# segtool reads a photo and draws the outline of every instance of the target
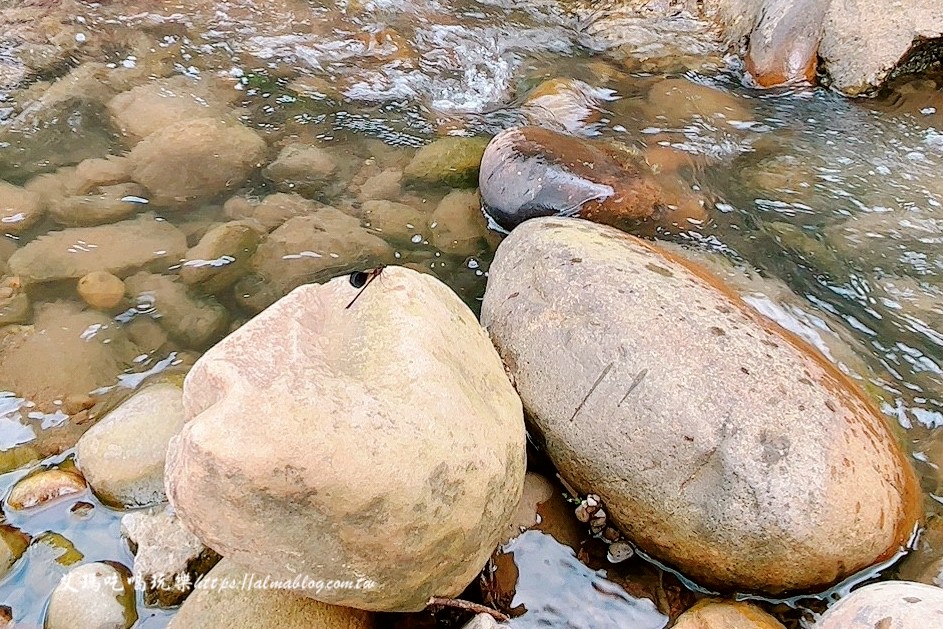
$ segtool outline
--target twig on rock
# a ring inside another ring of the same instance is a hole
[[[487,614],[499,622],[507,622],[510,618],[499,611],[484,605],[460,599],[437,597],[431,597],[427,604],[427,607],[453,608],[468,611],[476,614],[481,613]]]

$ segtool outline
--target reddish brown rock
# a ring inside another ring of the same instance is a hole
[[[815,82],[818,49],[823,31],[823,23],[828,3],[815,0],[768,0],[765,5],[751,34],[745,62],[747,71],[761,87],[770,87],[798,81]]]
[[[488,215],[507,230],[532,217],[556,215],[567,216],[576,215],[597,222],[620,226],[641,221],[665,225],[675,223],[687,217],[664,191],[647,165],[626,152],[620,152],[612,147],[537,127],[521,127],[505,130],[492,140],[482,158],[479,182],[482,201]]]

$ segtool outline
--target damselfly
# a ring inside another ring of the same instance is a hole
[[[371,282],[380,275],[386,265],[380,265],[372,269],[365,271],[358,271],[350,274],[349,279],[350,284],[355,288],[359,288],[359,291],[344,309],[349,309],[360,296]]]

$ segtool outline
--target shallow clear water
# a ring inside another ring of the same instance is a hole
[[[440,135],[487,135],[528,120],[527,93],[547,79],[576,79],[594,90],[586,121],[568,126],[572,132],[626,145],[652,163],[665,190],[708,208],[709,221],[661,237],[760,271],[730,279],[754,307],[807,338],[879,399],[913,453],[933,513],[943,501],[938,445],[943,427],[943,189],[943,79],[903,80],[874,101],[850,101],[822,89],[795,88],[758,91],[745,87],[739,65],[682,37],[644,62],[626,52],[624,38],[606,38],[606,21],[568,12],[551,2],[464,1],[459,3],[389,0],[337,3],[243,1],[183,4],[142,2],[91,8],[83,16],[53,15],[68,53],[39,66],[21,86],[0,87],[0,178],[19,185],[85,159],[124,154],[131,144],[111,123],[105,104],[117,93],[173,75],[216,81],[227,92],[222,105],[267,140],[270,161],[289,140],[321,146],[338,160],[336,183],[313,196],[356,216],[366,180],[386,170],[402,169],[418,148]],[[67,536],[88,560],[113,559],[130,565],[130,556],[118,534],[118,514],[84,493],[37,512],[14,513],[4,504],[4,520],[35,536],[49,529]],[[488,263],[500,238],[481,224],[471,246],[458,252],[435,247],[435,227],[421,226],[405,238],[388,236],[393,262],[417,265],[448,283],[474,310],[484,290]],[[84,428],[74,426],[55,400],[33,398],[0,383],[0,451],[28,448],[48,465],[61,461]],[[46,598],[62,570],[35,544],[0,584],[0,598],[27,627],[40,624]],[[168,339],[143,352],[93,395],[100,410],[112,406],[149,375],[183,370],[204,348]],[[147,208],[185,231],[191,246],[213,225],[233,219],[223,203],[232,195],[258,200],[277,191],[258,171],[238,190],[186,209]],[[255,313],[251,281],[217,296],[234,327]],[[393,198],[428,217],[449,189],[411,186],[394,191]],[[73,281],[27,288],[35,312],[43,303],[62,301],[82,306]],[[49,218],[2,243],[6,254],[58,226]],[[114,315],[110,325],[119,332],[150,313],[139,303]],[[681,15],[646,32],[697,32],[704,26]],[[36,464],[4,466],[0,494]],[[95,504],[90,518],[76,519],[68,509],[78,500]],[[141,626],[161,626],[167,616],[141,608]],[[94,81],[76,79],[95,62],[100,64]],[[359,259],[350,259],[346,271],[364,266]]]

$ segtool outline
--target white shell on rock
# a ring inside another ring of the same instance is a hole
[[[617,230],[574,219],[541,218],[523,223],[500,245],[491,268],[481,315],[558,470],[581,493],[599,493],[612,520],[637,546],[708,587],[777,593],[825,588],[837,580],[894,555],[908,542],[918,517],[919,495],[914,474],[883,418],[849,380],[796,337],[760,317],[703,269]]]
[[[504,533],[522,494],[525,462],[523,411],[495,349],[471,312],[452,291],[434,278],[400,267],[387,267],[348,308],[357,291],[345,275],[322,285],[302,285],[209,350],[195,363],[184,384],[184,404],[187,423],[167,453],[167,493],[181,520],[209,546],[262,578],[360,581],[360,587],[303,589],[299,593],[329,603],[372,610],[422,610],[431,596],[456,596],[475,578]]]

